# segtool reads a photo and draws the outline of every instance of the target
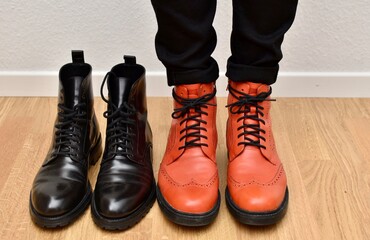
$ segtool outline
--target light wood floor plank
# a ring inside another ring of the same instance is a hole
[[[28,210],[29,192],[33,179],[41,164],[49,147],[56,111],[56,98],[0,98],[0,238],[5,239],[158,239],[311,239],[370,239],[370,148],[370,99],[319,99],[297,98],[279,98],[272,108],[273,127],[279,153],[287,173],[290,195],[289,211],[286,217],[278,225],[262,228],[248,227],[238,223],[230,215],[225,205],[224,192],[226,185],[227,154],[225,136],[225,126],[227,117],[226,98],[218,98],[218,116],[217,120],[218,136],[217,162],[219,167],[220,189],[222,200],[220,212],[215,222],[211,226],[197,229],[180,227],[166,220],[156,203],[147,216],[136,226],[125,232],[107,232],[96,227],[92,221],[89,210],[71,226],[56,230],[46,230],[36,227],[30,219]],[[171,122],[172,102],[170,98],[148,98],[149,117],[154,137],[154,172],[157,177],[160,162],[165,148],[169,126]],[[97,97],[95,107],[104,139],[106,123],[102,114],[106,109],[105,103]],[[90,181],[94,187],[99,169],[99,163],[90,169]]]

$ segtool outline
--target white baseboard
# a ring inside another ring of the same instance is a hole
[[[370,72],[283,72],[279,74],[278,82],[273,85],[273,96],[278,97],[349,97],[370,98]],[[58,84],[57,72],[6,72],[0,72],[0,96],[56,96]],[[165,72],[147,72],[147,92],[148,96],[171,96],[171,89],[167,85]],[[100,85],[105,73],[96,71],[93,75],[94,94],[98,96],[100,91]],[[220,73],[220,77],[217,82],[218,92],[218,96],[227,96],[226,90],[227,80],[223,73]]]

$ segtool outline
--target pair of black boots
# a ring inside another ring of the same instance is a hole
[[[125,62],[114,66],[104,79],[101,88],[101,96],[108,106],[104,116],[107,120],[105,148],[95,189],[93,194],[88,177],[89,166],[96,164],[102,153],[102,140],[93,106],[93,95],[91,77],[92,66],[84,62],[84,56],[82,51],[72,51],[72,62],[63,66],[59,73],[59,93],[58,114],[55,125],[51,146],[45,160],[42,165],[34,180],[30,195],[30,212],[32,219],[37,225],[48,228],[61,227],[73,222],[77,217],[81,215],[91,202],[91,211],[94,222],[102,228],[112,230],[125,229],[133,225],[146,215],[155,201],[155,181],[152,168],[152,134],[147,117],[145,70],[143,66],[137,64],[134,56],[124,56]],[[109,94],[108,100],[103,96],[103,89],[106,82]]]

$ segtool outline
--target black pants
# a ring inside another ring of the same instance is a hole
[[[218,65],[211,55],[215,48],[217,40],[216,33],[212,25],[216,9],[216,0],[152,0],[158,23],[158,31],[156,37],[155,44],[158,57],[166,67],[167,71],[168,85],[214,82],[218,77],[219,73]],[[231,48],[232,56],[228,59],[226,76],[233,81],[247,81],[259,83],[271,84],[275,82],[279,67],[278,63],[282,58],[281,45],[285,34],[292,24],[294,19],[298,0],[233,0],[233,28],[231,36]]]

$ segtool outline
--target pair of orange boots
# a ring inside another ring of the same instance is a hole
[[[165,216],[175,223],[187,226],[202,226],[210,224],[217,216],[220,205],[219,178],[216,161],[217,131],[216,126],[216,89],[214,83],[175,86],[173,91],[174,103],[174,112],[166,150],[159,171],[157,197],[159,205]],[[226,135],[227,139],[228,159],[227,186],[225,193],[226,202],[230,212],[239,222],[250,225],[268,225],[276,223],[285,215],[288,203],[288,193],[286,176],[276,150],[271,127],[270,110],[271,101],[270,97],[271,87],[267,85],[247,82],[235,82],[229,81],[228,113],[227,130]]]

